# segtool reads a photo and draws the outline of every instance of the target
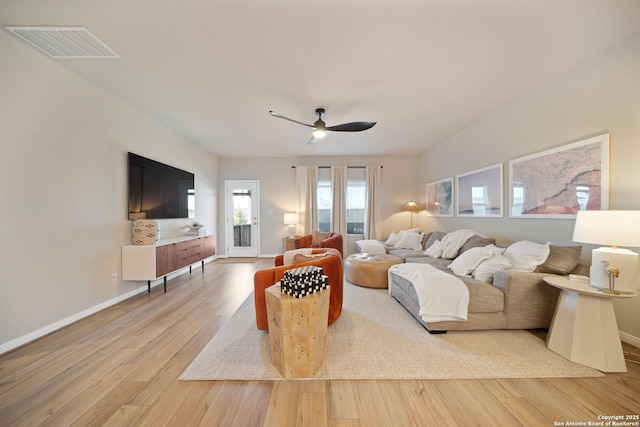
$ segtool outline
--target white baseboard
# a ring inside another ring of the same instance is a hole
[[[640,338],[626,333],[624,332],[619,332],[620,337],[623,342],[627,343],[636,347],[640,348]]]
[[[100,311],[143,292],[147,291],[146,283],[144,286],[94,306],[41,328],[26,335],[22,336],[0,345],[0,355],[15,349],[37,339]]]
[[[125,300],[143,292],[147,292],[148,287],[146,282],[140,282],[145,284],[140,287],[82,311],[41,328],[23,336],[14,339],[6,343],[0,344],[0,355],[15,349],[55,331]],[[167,276],[167,280],[180,275],[188,271],[188,266]],[[151,288],[163,285],[163,278],[151,283]],[[205,260],[205,264],[213,261],[220,256],[215,256]]]

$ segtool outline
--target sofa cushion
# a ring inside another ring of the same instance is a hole
[[[468,313],[483,313],[502,312],[504,309],[504,293],[492,285],[472,278],[463,277],[459,277],[467,286],[469,293],[469,302]]]
[[[543,264],[539,265],[534,272],[557,274],[566,275],[570,273],[575,269],[579,262],[581,254],[582,246],[563,246],[549,245],[550,252],[549,255]]]
[[[525,240],[514,243],[508,246],[504,253],[504,255],[512,264],[511,270],[530,272],[532,272],[547,259],[550,251],[549,248],[549,243],[541,244]]]
[[[429,264],[437,268],[450,273],[452,272],[447,269],[452,260],[448,259],[430,257],[418,252],[419,255],[406,256],[405,261],[407,263],[422,263]]]
[[[405,261],[410,257],[417,257],[428,258],[424,254],[422,250],[417,250],[397,248],[391,248],[388,253],[398,257]]]
[[[500,312],[504,310],[504,296],[503,292],[491,285],[469,278],[460,278],[468,288],[469,292],[469,298],[468,313],[487,313]],[[418,301],[417,294],[411,282],[392,272],[393,286],[397,286],[410,296],[414,301]]]

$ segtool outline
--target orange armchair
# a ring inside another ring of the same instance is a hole
[[[313,233],[294,238],[294,249],[307,248],[332,248],[338,250],[342,256],[343,254],[343,236],[339,233],[333,232],[323,233],[315,231]]]
[[[254,297],[256,317],[256,325],[259,330],[268,330],[268,324],[266,307],[265,290],[282,279],[285,271],[294,268],[311,265],[322,267],[326,276],[328,276],[328,283],[330,287],[330,296],[328,326],[337,320],[341,313],[343,297],[343,272],[342,255],[337,250],[330,248],[312,249],[312,254],[327,253],[326,256],[316,258],[311,261],[307,261],[292,265],[282,265],[283,261],[283,255],[277,255],[275,262],[275,267],[257,271],[254,276]]]

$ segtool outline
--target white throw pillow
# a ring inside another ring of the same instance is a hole
[[[405,233],[401,233],[399,241],[392,246],[395,248],[404,248],[409,249],[418,250],[422,249],[422,245],[421,245],[423,234]]]
[[[509,260],[512,265],[510,269],[518,271],[532,272],[540,265],[544,263],[550,253],[549,242],[542,244],[525,240],[516,242],[508,246],[503,255]]]
[[[398,233],[392,233],[385,242],[385,245],[390,246],[394,246],[400,239],[400,234]]]
[[[428,256],[435,258],[440,258],[442,254],[443,246],[440,240],[436,240],[424,253]]]
[[[481,262],[491,258],[494,254],[493,245],[482,247],[476,247],[469,249],[453,260],[453,262],[447,267],[457,275],[462,276],[470,275]]]
[[[511,265],[510,261],[504,256],[499,254],[495,254],[492,257],[480,263],[475,269],[473,273],[474,278],[480,281],[485,282],[490,282],[496,272],[508,269]]]

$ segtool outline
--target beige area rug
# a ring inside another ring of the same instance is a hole
[[[597,370],[571,362],[547,349],[544,341],[525,331],[468,331],[431,335],[385,290],[362,288],[345,282],[343,311],[340,318],[328,328],[325,361],[313,379],[458,379],[481,378],[595,377],[604,375]],[[179,378],[183,380],[277,380],[283,378],[271,361],[268,332],[256,330],[253,298],[251,294],[224,325]]]
[[[260,258],[254,257],[230,257],[228,258],[220,258],[216,260],[216,262],[221,263],[251,263],[255,262]]]

